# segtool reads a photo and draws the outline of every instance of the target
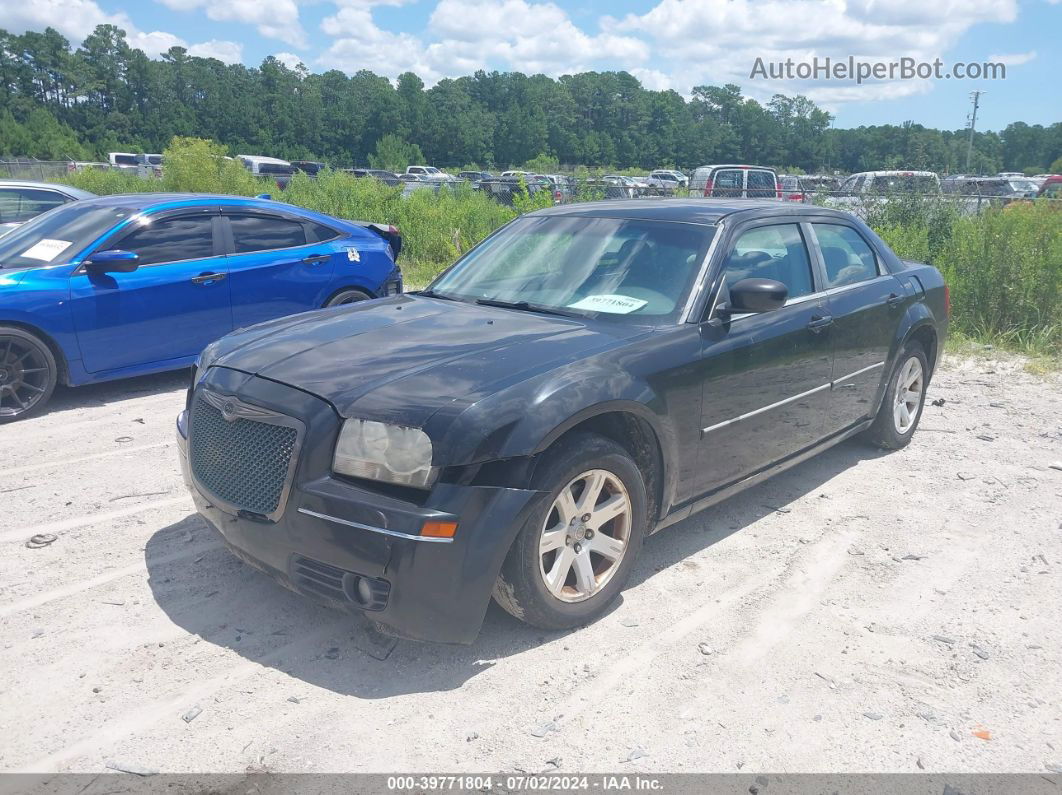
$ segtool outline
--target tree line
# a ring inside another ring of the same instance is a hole
[[[108,151],[160,152],[174,135],[213,138],[234,152],[325,161],[340,168],[420,157],[432,165],[506,167],[546,156],[560,163],[630,168],[693,167],[704,163],[749,161],[804,172],[913,168],[952,172],[965,170],[967,131],[933,129],[912,123],[833,129],[831,116],[806,97],[777,95],[765,104],[744,96],[737,85],[697,86],[688,100],[673,90],[649,91],[627,72],[590,72],[559,77],[478,71],[472,76],[441,80],[430,89],[411,71],[393,81],[364,69],[350,76],[336,69],[319,74],[267,57],[258,68],[192,56],[175,46],[155,60],[129,45],[123,29],[101,24],[75,49],[54,29],[17,35],[0,29],[0,156],[46,159],[100,159]],[[1062,122],[1046,126],[1014,122],[1000,132],[976,132],[971,170],[984,173],[1008,170],[1046,171],[1062,154]]]

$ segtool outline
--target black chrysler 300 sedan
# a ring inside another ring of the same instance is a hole
[[[936,269],[900,260],[864,223],[849,214],[806,205],[730,200],[675,199],[568,205],[521,216],[474,248],[424,291],[303,314],[236,331],[208,347],[199,359],[178,433],[185,476],[198,507],[237,555],[300,593],[334,606],[363,611],[396,634],[424,640],[472,642],[492,595],[507,611],[540,628],[569,628],[599,617],[624,588],[646,536],[857,433],[885,448],[901,448],[912,438],[948,322],[948,291]]]

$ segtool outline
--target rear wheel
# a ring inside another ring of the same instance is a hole
[[[535,476],[536,487],[549,492],[549,497],[528,520],[510,550],[495,587],[494,598],[507,611],[531,625],[549,629],[568,629],[590,622],[604,613],[622,590],[640,551],[647,525],[646,491],[642,474],[625,449],[613,441],[594,435],[580,434],[567,439],[547,453]]]
[[[349,304],[365,300],[369,300],[373,297],[361,290],[352,288],[342,290],[331,297],[325,304],[325,308]]]
[[[911,341],[903,350],[887,386],[883,400],[873,424],[866,433],[867,441],[884,449],[900,449],[909,443],[917,427],[923,409],[930,370],[923,348],[919,343]]]
[[[57,367],[55,358],[47,344],[32,334],[20,328],[0,326],[0,423],[10,422],[24,418],[43,408],[51,396],[57,381]]]

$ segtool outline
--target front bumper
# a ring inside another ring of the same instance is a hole
[[[272,576],[284,586],[327,606],[365,614],[400,636],[424,641],[471,643],[478,634],[497,576],[511,543],[540,498],[541,492],[515,488],[436,484],[423,505],[391,497],[313,469],[314,450],[308,448],[321,438],[314,433],[315,417],[301,417],[308,425],[307,441],[282,513],[273,522],[225,510],[193,479],[188,456],[187,412],[177,422],[177,437],[183,476],[200,514],[219,532],[230,549],[241,559]],[[428,520],[456,521],[459,527],[453,540],[419,538],[419,528]],[[289,388],[259,379],[250,379],[263,393]],[[315,399],[301,392],[301,402]]]

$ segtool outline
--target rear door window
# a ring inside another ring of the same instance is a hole
[[[826,272],[827,288],[842,286],[872,279],[879,275],[877,259],[872,248],[855,229],[843,225],[814,223],[813,227],[818,241]]]
[[[304,245],[308,242],[303,223],[278,216],[264,215],[233,215],[228,217],[232,233],[235,253],[243,253],[290,248]]]
[[[739,169],[723,169],[716,171],[713,180],[711,196],[719,197],[741,197],[744,189],[744,171]]]
[[[772,172],[761,170],[749,170],[748,175],[747,196],[750,198],[776,198],[777,194],[775,176]]]

